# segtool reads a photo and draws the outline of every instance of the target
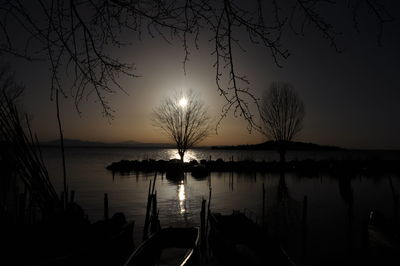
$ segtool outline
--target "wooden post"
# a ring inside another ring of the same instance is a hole
[[[154,233],[160,230],[159,225],[158,215],[157,204],[157,191],[155,191],[154,194],[151,195],[152,201],[152,211],[151,220],[151,224],[150,229],[151,227],[151,233]]]
[[[302,227],[302,264],[305,265],[306,258],[307,244],[307,217],[308,199],[307,195],[305,195],[303,201],[303,208]]]
[[[303,211],[302,222],[303,226],[306,226],[307,218],[307,212],[308,198],[306,194],[303,199]]]
[[[62,204],[64,210],[65,207],[65,203],[64,205],[65,202],[64,199],[65,201],[64,191],[62,191],[60,195],[60,200]]]
[[[157,215],[157,191],[155,191],[153,195],[152,193],[152,215],[155,216]]]
[[[26,189],[24,193],[20,193],[19,197],[18,212],[18,216],[19,223],[24,224],[25,217],[26,201],[26,196],[27,194]]]
[[[262,226],[264,229],[265,225],[265,193],[266,195],[265,189],[264,182],[262,185]]]
[[[399,194],[395,194],[397,195],[394,195],[394,220],[395,224],[398,224],[398,220],[399,218],[398,219],[399,214],[398,216],[399,208]]]
[[[207,215],[206,224],[206,228],[205,232],[207,236],[208,230],[209,219],[210,213],[210,208],[211,198],[212,192],[212,188],[210,185],[209,190],[209,195],[208,204]]]
[[[143,240],[146,240],[148,235],[147,236],[148,231],[149,223],[150,214],[151,202],[152,199],[151,194],[152,181],[150,180],[148,192],[147,206],[146,209],[145,221],[143,231]]]
[[[75,191],[73,190],[71,190],[70,201],[70,203],[74,203],[75,193]]]
[[[394,188],[391,176],[388,177],[389,181],[389,184],[391,189],[393,200],[393,208],[394,218],[394,222],[396,225],[398,221],[399,203],[399,194],[397,193],[396,192]]]
[[[348,224],[348,246],[349,258],[352,258],[353,254],[354,256],[353,247],[353,191],[351,188],[350,193],[350,197],[348,205],[348,217],[349,221]],[[349,187],[350,185],[350,180],[349,182]]]
[[[153,185],[151,193],[152,194],[156,193],[155,192],[155,185],[157,176],[157,172],[155,172],[153,183]]]
[[[364,219],[362,225],[362,248],[364,252],[368,252],[369,244],[369,240],[368,225],[368,221]],[[369,253],[364,253],[367,254]]]
[[[108,199],[108,195],[106,192],[104,195],[104,220],[108,220],[109,218],[109,210]]]
[[[32,224],[35,224],[36,222],[36,206],[32,204],[32,208],[31,217]]]
[[[61,122],[60,116],[59,101],[58,92],[58,88],[56,91],[56,112],[59,130],[60,138],[60,142],[62,158],[63,174],[63,181],[64,197],[63,202],[64,210],[66,209],[68,201],[68,190],[66,178],[66,172],[65,155],[64,144],[64,140]]]
[[[232,192],[234,189],[234,180],[233,173],[231,170],[230,175],[230,179],[229,177],[230,181],[229,179],[230,183],[229,181],[231,190]]]
[[[202,200],[200,216],[200,240],[201,250],[203,253],[206,249],[206,227],[205,212],[205,208],[206,200],[203,198]]]

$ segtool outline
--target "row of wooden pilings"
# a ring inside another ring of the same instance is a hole
[[[157,208],[157,193],[155,187],[157,176],[156,172],[153,180],[150,180],[149,184],[145,220],[142,239],[144,240],[148,238],[149,228],[151,233],[153,233],[160,229],[160,223],[158,218],[159,212]],[[207,236],[209,220],[210,209],[212,189],[210,185],[209,190],[208,206],[206,208],[207,201],[206,199],[202,199],[200,215],[200,240],[202,253],[207,251]],[[301,242],[302,246],[301,255],[302,264],[305,263],[307,247],[307,233],[308,229],[307,226],[308,198],[306,194],[303,199],[302,206],[301,233]],[[266,191],[264,183],[262,185],[262,214],[261,225],[266,226]],[[109,203],[108,194],[104,193],[104,220],[109,220]],[[73,203],[75,192],[71,190],[71,195],[70,199]]]
[[[148,238],[149,228],[151,233],[158,231],[160,228],[160,223],[158,218],[159,212],[157,208],[157,193],[155,189],[155,185],[157,177],[157,173],[155,173],[154,179],[150,180],[148,192],[146,211],[145,217],[145,221],[143,231],[143,235],[142,239],[144,240]],[[104,195],[104,220],[109,220],[109,202],[108,195],[106,192]]]

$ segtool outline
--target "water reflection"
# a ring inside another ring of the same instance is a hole
[[[280,174],[278,186],[277,201],[278,204],[289,200],[290,199],[288,186],[287,186],[286,182],[285,175],[284,171],[281,171]]]
[[[211,210],[225,214],[231,214],[233,209],[243,210],[248,209],[261,213],[262,183],[265,183],[266,194],[265,207],[265,218],[268,223],[268,230],[273,234],[292,235],[289,233],[301,225],[285,224],[289,217],[302,217],[302,201],[306,194],[308,198],[307,227],[307,261],[309,265],[320,265],[326,263],[328,259],[335,258],[335,262],[342,261],[347,255],[350,246],[354,252],[360,250],[362,243],[361,229],[366,216],[373,210],[379,210],[387,217],[397,216],[398,209],[397,196],[400,190],[400,179],[396,173],[390,178],[368,178],[364,176],[350,179],[346,173],[341,175],[321,174],[324,182],[316,178],[302,178],[292,173],[286,173],[284,177],[277,173],[264,173],[255,175],[244,173],[221,173],[213,172],[205,179],[195,179],[189,173],[183,181],[173,182],[157,179],[157,196],[162,226],[199,226],[199,214],[201,210],[201,199],[209,197],[209,189],[212,185]],[[77,201],[82,204],[92,222],[103,218],[103,193],[108,191],[110,199],[110,209],[124,212],[128,220],[135,220],[135,243],[141,242],[146,206],[149,180],[153,177],[154,173],[138,173],[122,176],[116,175],[114,183],[109,172],[103,167],[109,163],[124,158],[143,160],[143,152],[150,158],[169,160],[170,156],[179,158],[176,150],[168,149],[134,149],[67,149],[70,166],[70,186],[77,190]],[[252,155],[258,160],[274,156],[276,152],[236,151],[203,150],[197,149],[186,154],[185,159],[208,159],[211,154],[213,160],[220,157],[226,160],[234,153],[236,159]],[[59,175],[60,157],[57,149],[46,149],[43,157],[49,165],[49,171],[58,192],[62,191],[62,179]],[[333,153],[318,153],[323,158],[329,157]],[[293,206],[278,206],[277,202],[282,202]],[[290,198],[297,202],[284,200]],[[279,219],[272,219],[278,215]]]
[[[347,213],[348,219],[347,230],[348,252],[352,253],[353,239],[353,189],[351,183],[351,177],[346,175],[342,175],[338,177],[338,179],[339,191],[342,198],[345,203],[346,203],[347,207]]]
[[[185,189],[185,185],[183,179],[178,186],[178,192],[179,206],[180,214],[182,214],[186,213],[185,200],[186,200]]]

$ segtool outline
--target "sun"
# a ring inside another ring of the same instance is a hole
[[[184,97],[182,97],[179,101],[179,105],[182,107],[186,107],[188,103],[188,100]]]

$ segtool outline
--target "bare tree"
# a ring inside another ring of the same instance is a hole
[[[269,89],[265,91],[262,100],[261,109],[261,117],[263,124],[262,132],[267,137],[276,141],[278,146],[278,151],[280,154],[280,158],[281,162],[285,162],[286,144],[296,138],[303,128],[303,121],[305,114],[305,110],[303,102],[295,90],[293,86],[287,83],[275,82],[270,85]]]
[[[311,27],[320,33],[335,50],[340,51],[335,40],[340,33],[327,16],[323,16],[326,11],[336,10],[341,18],[344,12],[350,13],[349,20],[354,22],[354,29],[359,30],[360,18],[366,11],[369,17],[376,19],[378,26],[378,40],[381,39],[383,25],[393,19],[380,0],[349,0],[345,1],[309,0],[272,0],[268,1],[208,0],[163,0],[159,1],[129,0],[40,0],[36,1],[22,0],[1,0],[0,5],[0,53],[5,53],[31,60],[46,60],[51,70],[51,84],[52,92],[57,89],[66,95],[65,84],[72,80],[71,93],[79,112],[79,103],[89,95],[94,94],[98,99],[105,116],[112,117],[113,111],[105,97],[117,89],[123,90],[118,81],[120,74],[136,76],[132,71],[132,64],[123,61],[113,54],[114,50],[131,43],[132,36],[136,36],[140,39],[143,34],[160,38],[168,42],[175,38],[182,42],[185,53],[183,60],[184,69],[191,50],[199,48],[199,36],[203,34],[213,48],[211,54],[214,58],[216,89],[226,100],[226,105],[222,109],[222,118],[230,111],[245,118],[249,124],[249,130],[258,126],[248,104],[258,104],[258,100],[253,94],[245,74],[239,72],[234,59],[237,54],[246,50],[241,45],[250,42],[265,48],[278,65],[290,55],[282,40],[283,34],[289,32],[302,35]]]
[[[207,110],[204,104],[198,96],[192,92],[190,92],[186,95],[177,92],[172,96],[164,99],[159,106],[159,107],[154,110],[153,115],[154,126],[162,129],[168,136],[172,140],[176,143],[181,162],[183,162],[185,152],[203,140],[209,135],[211,127],[210,128],[211,120],[207,113]]]
[[[8,100],[14,103],[16,103],[18,99],[22,96],[24,90],[24,86],[21,85],[16,82],[15,75],[11,70],[10,66],[7,64],[1,64],[0,67],[0,103],[3,104]]]

